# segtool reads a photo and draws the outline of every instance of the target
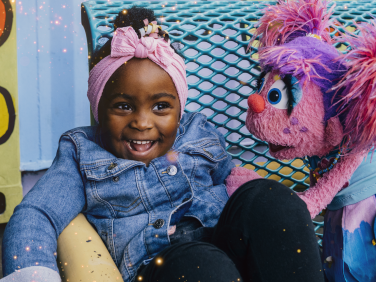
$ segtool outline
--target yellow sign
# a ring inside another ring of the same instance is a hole
[[[22,195],[21,174],[19,169],[20,165],[19,127],[17,117],[18,106],[17,69],[17,55],[16,24],[15,1],[7,0],[0,0],[0,223],[4,223],[8,221],[13,212],[15,206],[19,204],[22,199]]]

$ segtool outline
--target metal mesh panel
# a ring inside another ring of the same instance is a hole
[[[261,70],[258,65],[257,48],[252,48],[249,54],[245,52],[256,22],[262,16],[261,9],[271,2],[249,2],[243,1],[235,2],[179,1],[177,2],[137,2],[137,6],[143,6],[152,9],[164,29],[169,31],[172,41],[179,43],[186,64],[189,89],[189,95],[186,107],[186,112],[197,111],[206,114],[210,122],[214,124],[225,137],[227,142],[227,150],[232,156],[235,163],[257,171],[261,176],[279,181],[297,191],[302,191],[309,186],[309,172],[300,159],[282,161],[274,159],[268,152],[268,147],[266,143],[259,140],[250,134],[246,128],[244,123],[246,116],[248,96],[256,91],[255,83]],[[87,35],[89,51],[89,64],[93,51],[97,50],[112,36],[114,19],[119,12],[134,5],[133,1],[87,1],[82,4],[82,20]],[[376,1],[366,2],[337,2],[334,13],[341,25],[335,28],[353,31],[352,19],[358,22],[370,20],[372,15],[376,15]],[[321,246],[323,219],[319,216],[314,219],[315,229],[318,238],[318,242]],[[338,43],[334,46],[342,51],[346,51],[347,45]],[[336,34],[336,30],[331,28],[332,36]]]

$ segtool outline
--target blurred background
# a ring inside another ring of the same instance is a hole
[[[50,166],[56,153],[60,135],[67,130],[79,126],[90,125],[90,108],[86,97],[88,73],[88,64],[86,38],[84,30],[81,24],[81,12],[80,5],[82,0],[57,1],[49,0],[18,1],[14,0],[0,0],[0,224],[0,237],[15,207]]]

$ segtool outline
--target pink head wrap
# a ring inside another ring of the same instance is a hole
[[[116,29],[111,44],[111,54],[100,61],[90,72],[88,83],[88,90],[87,95],[90,102],[94,118],[98,123],[98,107],[105,85],[114,72],[124,63],[134,57],[139,58],[148,58],[158,65],[168,73],[174,82],[180,102],[182,116],[187,98],[188,94],[188,90],[186,76],[186,67],[182,58],[174,52],[169,43],[162,38],[156,39],[152,36],[139,38],[133,28],[131,26]]]

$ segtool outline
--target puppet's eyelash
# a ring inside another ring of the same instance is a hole
[[[288,106],[287,111],[288,109],[288,115],[290,116],[292,112],[295,101],[292,90],[293,89],[292,80],[292,75],[285,75],[282,79],[286,86],[285,85],[287,96],[288,94]]]
[[[257,92],[261,87],[263,82],[263,78],[266,76],[266,72],[262,72],[256,82]]]

